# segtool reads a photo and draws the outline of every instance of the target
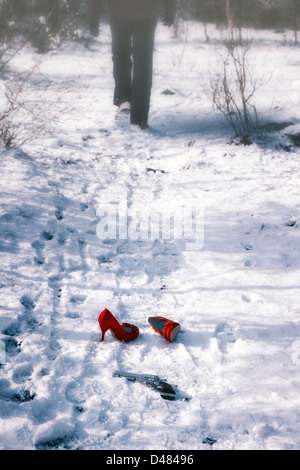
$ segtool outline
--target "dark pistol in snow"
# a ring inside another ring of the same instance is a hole
[[[160,392],[161,397],[166,400],[174,400],[176,395],[174,390],[164,379],[160,379],[158,376],[146,374],[138,374],[130,373],[122,371],[115,371],[113,375],[115,377],[125,377],[129,381],[135,382],[139,382],[156,390]]]

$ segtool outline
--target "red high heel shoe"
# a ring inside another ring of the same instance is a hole
[[[133,325],[126,323],[120,324],[108,309],[104,309],[100,314],[98,320],[102,333],[102,337],[101,341],[103,341],[105,333],[109,328],[114,337],[115,337],[121,341],[127,342],[132,340],[136,338],[139,333],[139,328]]]
[[[153,328],[154,330],[164,337],[170,342],[173,342],[177,337],[180,330],[180,324],[167,319],[163,317],[149,317],[148,322]]]

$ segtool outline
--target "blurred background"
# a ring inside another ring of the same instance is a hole
[[[2,44],[12,40],[17,37],[30,41],[39,52],[46,52],[53,43],[53,38],[59,37],[59,42],[69,39],[81,40],[87,29],[85,13],[86,7],[86,0],[0,0],[0,40]],[[195,20],[205,24],[210,23],[230,25],[238,28],[249,27],[261,29],[282,29],[286,28],[294,30],[294,43],[298,44],[298,34],[300,11],[300,0],[178,0],[177,22],[184,20]],[[104,8],[103,18],[105,21],[106,13]]]

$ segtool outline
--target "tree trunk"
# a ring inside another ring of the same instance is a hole
[[[229,29],[232,30],[234,26],[234,17],[232,4],[231,0],[226,0],[226,12],[227,24]]]
[[[50,27],[55,31],[59,31],[60,27],[60,15],[59,0],[48,0],[49,23]]]

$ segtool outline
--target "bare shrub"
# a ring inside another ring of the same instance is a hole
[[[251,60],[251,54],[254,47],[254,40],[249,38],[241,39],[240,31],[230,24],[225,30],[220,30],[221,48],[217,52],[216,65],[214,69],[210,71],[210,93],[213,105],[218,111],[222,113],[234,131],[236,136],[243,137],[248,136],[258,129],[259,125],[255,99],[255,95],[258,89],[264,84],[264,80],[256,77],[256,71],[254,65]]]
[[[6,147],[12,146],[21,147],[37,136],[46,134],[51,126],[66,110],[63,99],[58,99],[54,102],[45,99],[44,90],[34,78],[34,73],[39,66],[42,59],[40,58],[30,69],[25,75],[7,68],[0,76],[0,144]],[[47,87],[51,86],[48,83]]]
[[[21,56],[24,52],[28,53],[34,45],[29,39],[12,34],[8,27],[0,33],[0,144],[7,147],[12,146],[20,147],[29,141],[37,135],[45,133],[50,123],[54,121],[64,112],[63,103],[43,102],[43,98],[39,100],[39,94],[40,90],[39,85],[33,78],[35,72],[43,62],[47,60],[51,52],[56,50],[61,31],[54,35],[47,42],[48,45],[47,50],[48,54],[39,54],[41,51],[36,49],[38,54],[32,52],[34,58],[34,62],[25,73],[17,72],[14,68],[13,64],[15,59]],[[0,13],[2,4],[0,2]]]
[[[1,98],[0,103],[0,143],[7,147],[14,145],[15,146],[21,146],[30,139],[30,133],[27,132],[29,119],[29,115],[33,114],[32,110],[29,109],[24,96],[24,90],[27,85],[28,79],[30,77],[26,76],[20,83],[16,83],[15,80],[1,80],[0,94]],[[37,119],[37,129],[42,125]]]

